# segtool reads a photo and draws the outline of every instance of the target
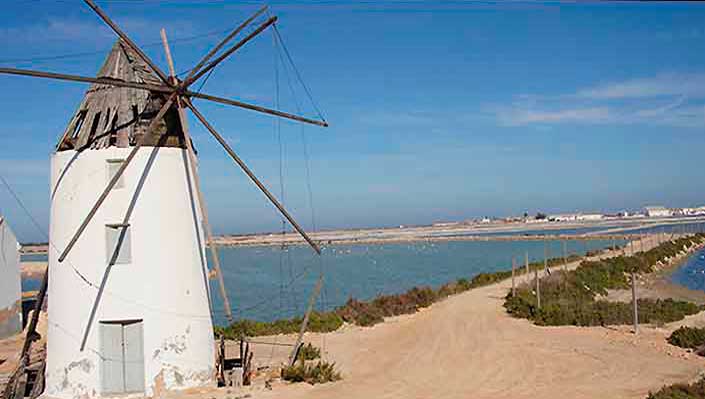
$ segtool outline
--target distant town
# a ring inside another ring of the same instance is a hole
[[[614,220],[649,218],[685,217],[694,216],[705,216],[705,205],[698,207],[670,208],[662,206],[646,206],[638,211],[623,211],[611,214],[592,212],[578,212],[572,213],[550,214],[539,212],[534,215],[530,215],[526,212],[521,216],[514,216],[498,218],[486,217],[461,221],[442,221],[434,222],[431,226],[438,227],[445,227],[460,224],[482,224],[525,223],[566,222],[584,222]]]

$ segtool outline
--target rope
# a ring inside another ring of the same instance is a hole
[[[273,35],[275,42],[275,48],[283,65],[287,83],[296,107],[297,113],[301,114],[301,106],[292,82],[284,57],[285,54],[289,62],[288,64],[294,71],[305,91],[311,103],[316,110],[321,120],[325,121],[325,119],[314,101],[310,91],[303,80],[300,73],[296,67],[291,56],[282,39],[280,33],[274,23]],[[313,232],[318,231],[317,227],[313,197],[313,192],[311,180],[310,159],[306,134],[305,127],[302,123],[300,126],[300,135],[302,144],[306,174],[306,180],[308,199],[311,216],[311,221]],[[321,312],[326,311],[328,307],[327,302],[327,287],[324,283],[317,299],[318,308]],[[324,263],[322,255],[318,257],[319,275],[323,280],[324,272]],[[326,350],[325,334],[321,334],[321,353],[325,356]]]
[[[305,83],[288,50],[285,44],[277,27],[276,22],[272,26],[277,39],[284,51],[284,52],[288,59],[290,64],[295,72],[298,79],[305,91],[312,105],[316,111],[321,120],[325,122],[326,120],[323,115],[312,96],[311,91]]]

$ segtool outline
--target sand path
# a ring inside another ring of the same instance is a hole
[[[693,379],[705,368],[705,360],[666,343],[664,337],[680,324],[705,325],[705,316],[701,314],[690,317],[686,321],[661,328],[643,327],[637,337],[627,328],[536,327],[527,321],[508,317],[502,306],[503,298],[511,286],[511,281],[472,290],[447,299],[413,315],[392,318],[372,328],[349,327],[333,334],[310,334],[307,340],[317,345],[324,345],[327,359],[336,362],[345,377],[342,381],[314,386],[306,384],[276,384],[273,390],[250,391],[255,398],[491,398],[644,398],[650,390],[655,390],[666,384]],[[271,348],[263,346],[254,348],[261,358],[269,356]],[[276,350],[275,358],[286,352],[286,348]]]

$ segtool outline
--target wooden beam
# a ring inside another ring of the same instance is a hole
[[[234,151],[224,139],[210,124],[188,99],[184,98],[185,103],[204,126],[216,139],[230,156],[241,168],[245,173],[255,184],[288,221],[292,226],[314,250],[318,255],[322,254],[319,246],[314,242],[276,198],[261,182],[244,162]]]
[[[167,77],[164,73],[130,38],[109,18],[105,12],[97,6],[93,0],[84,0],[84,1],[118,36],[142,58],[144,62],[148,64],[152,69],[160,78],[165,84],[170,85],[170,83]]]
[[[299,347],[302,343],[303,337],[307,328],[308,322],[313,309],[314,304],[317,297],[322,287],[323,281],[323,275],[321,274],[318,279],[316,284],[309,298],[307,309],[303,319],[297,339],[295,344],[291,352],[289,358],[289,362],[288,364],[291,368],[296,360],[296,356],[299,351]]]
[[[31,70],[11,68],[0,68],[0,74],[8,74],[26,76],[45,78],[86,83],[101,84],[113,86],[140,89],[148,91],[166,93],[172,93],[174,89],[167,86],[133,82],[129,82],[107,78],[91,77],[87,77],[76,75]]]
[[[311,119],[293,114],[271,109],[264,107],[250,104],[235,100],[227,99],[211,95],[193,92],[188,90],[183,94],[189,97],[193,97],[207,100],[224,104],[231,105],[247,109],[280,117],[306,123],[324,127],[329,127],[328,123],[324,121],[320,121]]]
[[[146,139],[164,116],[174,101],[176,94],[172,93],[154,118],[153,118],[144,134],[134,147],[108,184],[76,232],[73,236],[64,250],[58,258],[58,262],[63,262],[68,255],[75,244],[109,194],[112,189],[117,183],[124,172],[134,158]]]
[[[232,310],[226,289],[218,252],[213,237],[212,229],[210,224],[205,200],[200,187],[200,181],[196,167],[196,157],[188,127],[188,122],[184,110],[184,105],[180,97],[177,97],[177,108],[179,117],[187,148],[190,170],[192,175],[202,217],[202,221],[206,236],[206,242],[209,248],[218,280],[220,294],[223,301],[226,319],[232,324],[234,320],[232,314]],[[161,29],[161,35],[163,44],[169,67],[171,78],[176,79],[174,64],[165,30]]]
[[[227,36],[206,55],[189,73],[184,80],[186,81],[190,80],[197,71],[204,65],[226,44],[236,36],[255,19],[268,9],[266,5],[261,8],[253,15],[242,23]]]
[[[268,27],[277,21],[277,17],[271,17],[251,33],[207,65],[182,83],[182,88],[187,88],[202,76],[214,68],[220,63],[251,40]]]

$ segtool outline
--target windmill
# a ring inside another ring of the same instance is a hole
[[[83,0],[119,37],[96,78],[2,67],[0,73],[79,82],[92,84],[60,139],[51,160],[51,209],[49,267],[37,300],[40,308],[46,292],[50,295],[45,388],[46,396],[62,398],[114,396],[138,393],[153,397],[164,390],[181,389],[213,383],[214,348],[206,258],[206,242],[210,251],[228,321],[233,319],[199,181],[196,153],[187,127],[187,108],[318,255],[320,249],[270,191],[261,182],[193,103],[196,98],[324,127],[328,123],[281,111],[194,91],[192,85],[278,20],[271,16],[234,44],[229,43],[266,11],[265,6],[230,33],[182,79],[177,78],[165,31],[161,32],[169,70],[168,76],[91,0]],[[37,322],[37,311],[28,328],[33,331]],[[24,359],[31,337],[22,349]]]

